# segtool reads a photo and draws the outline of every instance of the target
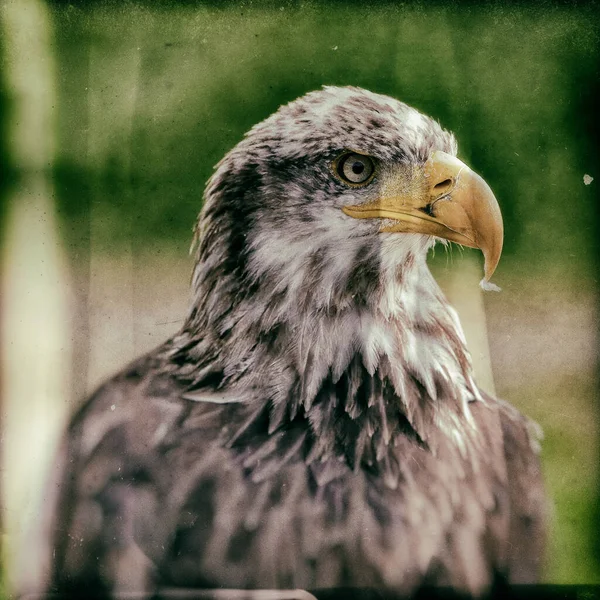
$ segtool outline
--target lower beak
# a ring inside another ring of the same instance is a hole
[[[427,234],[446,239],[470,247],[482,249],[485,260],[485,280],[489,281],[499,261],[503,243],[503,223],[499,206],[490,188],[484,180],[461,161],[444,152],[436,151],[425,165],[408,176],[413,180],[407,184],[407,173],[400,170],[382,183],[382,196],[371,203],[342,207],[345,214],[355,218],[369,218],[392,219],[393,223],[384,223],[381,232],[407,232]]]

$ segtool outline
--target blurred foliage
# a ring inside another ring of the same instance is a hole
[[[518,406],[527,406],[527,414],[539,423],[543,423],[544,437],[543,441],[544,475],[547,488],[551,493],[550,530],[547,551],[548,559],[545,578],[554,583],[599,583],[600,573],[595,556],[595,545],[597,541],[597,521],[595,513],[598,485],[598,448],[594,440],[598,434],[598,429],[589,408],[597,401],[597,388],[585,374],[551,376],[544,382],[523,388],[511,394],[511,401]]]
[[[4,199],[8,194],[10,187],[16,178],[16,174],[12,162],[9,150],[8,133],[8,117],[10,106],[10,102],[7,91],[4,84],[4,78],[0,76],[0,249],[4,240],[4,224],[6,216],[6,203]],[[0,60],[5,56],[5,50],[2,36],[0,36]],[[0,73],[2,73],[3,62],[0,62]]]
[[[188,245],[191,226],[200,207],[203,186],[214,165],[252,125],[266,117],[280,105],[324,84],[356,85],[397,97],[439,120],[458,136],[461,156],[485,177],[500,200],[506,224],[504,265],[532,273],[549,268],[575,275],[588,273],[596,237],[594,192],[598,181],[598,152],[589,130],[597,88],[598,40],[597,11],[544,4],[541,8],[425,6],[307,3],[270,3],[270,8],[257,8],[251,3],[229,3],[225,7],[139,4],[54,5],[60,100],[56,177],[60,209],[74,233],[72,241],[77,247],[88,239],[90,207],[98,203],[109,206],[118,219],[107,219],[106,245],[150,239]],[[116,114],[110,98],[132,96],[133,114],[129,136],[121,134],[125,123]],[[89,131],[102,131],[103,154],[97,157]],[[596,185],[584,186],[583,174],[596,176]]]
[[[505,220],[505,248],[497,278],[508,272],[515,280],[542,279],[554,295],[569,287],[595,289],[599,251],[597,187],[600,182],[597,115],[600,11],[596,5],[544,3],[536,6],[496,3],[489,6],[444,3],[408,4],[353,2],[248,2],[51,2],[58,94],[54,180],[63,233],[73,259],[85,265],[92,242],[96,251],[119,253],[122,248],[148,248],[186,255],[205,182],[217,162],[252,125],[270,115],[278,106],[322,85],[356,85],[399,98],[438,120],[458,137],[461,157],[486,179],[498,197]],[[598,394],[588,374],[548,380],[545,386],[521,390],[510,399],[545,426],[546,477],[558,508],[547,580],[557,583],[600,582],[600,572],[592,554],[598,528],[594,524],[594,490],[598,478],[592,407]],[[584,185],[584,173],[596,178],[591,185]]]

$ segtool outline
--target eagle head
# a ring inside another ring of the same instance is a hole
[[[427,250],[439,239],[481,249],[485,257],[485,278],[489,281],[501,254],[503,229],[499,206],[487,184],[457,158],[456,138],[433,120],[398,100],[354,87],[325,87],[287,104],[250,130],[242,141],[221,160],[207,186],[204,205],[196,228],[197,247],[192,308],[185,329],[189,338],[182,342],[187,368],[194,364],[193,386],[200,388],[208,384],[249,394],[257,390],[275,403],[289,404],[290,395],[301,398],[301,404],[310,407],[327,377],[338,380],[357,356],[369,375],[386,372],[400,397],[409,397],[407,380],[416,380],[431,398],[444,391],[455,398],[472,397],[472,386],[470,361],[456,315],[441,294],[426,265]]]

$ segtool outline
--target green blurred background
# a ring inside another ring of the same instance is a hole
[[[239,141],[245,131],[284,103],[325,84],[356,85],[396,97],[437,119],[457,135],[461,158],[487,179],[502,206],[506,233],[504,254],[494,280],[504,292],[482,297],[496,392],[543,425],[543,455],[547,484],[553,500],[553,521],[544,581],[554,583],[600,583],[598,484],[597,330],[598,264],[598,75],[600,10],[596,4],[482,5],[294,2],[152,3],[71,3],[9,0],[4,13],[3,72],[3,232],[5,269],[17,279],[43,263],[50,271],[46,288],[23,285],[22,297],[39,296],[43,305],[58,288],[67,290],[57,301],[62,316],[41,319],[39,327],[58,321],[59,349],[67,355],[66,395],[44,415],[67,414],[91,387],[136,354],[154,346],[179,327],[186,306],[191,228],[200,207],[204,183],[223,154]],[[21,438],[31,424],[31,408],[21,399],[22,418],[7,408],[11,391],[4,385],[4,430]],[[438,251],[431,265],[442,280],[468,260],[479,261],[475,254],[455,250],[450,255]],[[20,83],[25,70],[37,68],[46,77],[42,94]],[[44,125],[26,134],[27,101],[33,94]],[[33,254],[34,221],[48,244]],[[19,222],[18,211],[29,204],[34,208]],[[14,474],[18,451],[12,449],[9,461]],[[40,159],[31,165],[26,157],[40,150]],[[7,275],[4,290],[16,288]],[[23,58],[35,47],[30,63]]]

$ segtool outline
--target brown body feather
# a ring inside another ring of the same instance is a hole
[[[361,464],[351,464],[356,440],[343,438],[342,427],[333,440],[321,440],[306,417],[298,418],[270,433],[267,407],[182,400],[180,384],[165,377],[166,365],[151,355],[101,388],[74,420],[65,445],[60,497],[52,550],[55,557],[49,589],[79,593],[96,585],[98,591],[154,591],[160,586],[254,588],[392,587],[408,593],[424,585],[444,585],[475,592],[486,589],[497,575],[518,583],[536,582],[543,541],[544,505],[539,464],[530,424],[512,408],[490,397],[469,404],[473,418],[472,441],[462,453],[450,439],[434,439],[435,453],[400,420],[388,424],[393,430],[384,454],[364,452]],[[369,442],[375,445],[382,432],[376,429]]]

